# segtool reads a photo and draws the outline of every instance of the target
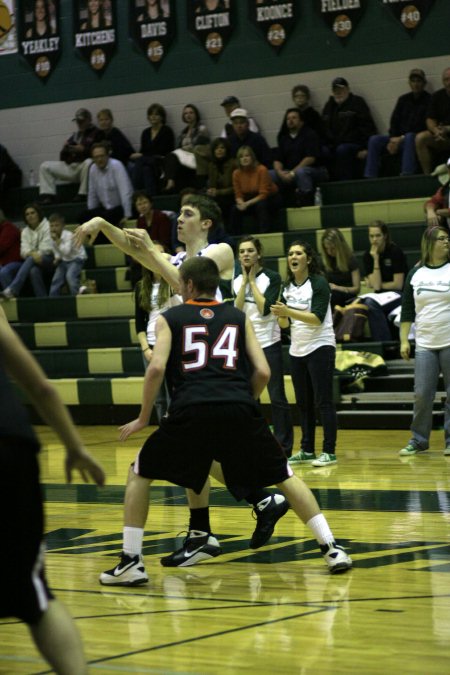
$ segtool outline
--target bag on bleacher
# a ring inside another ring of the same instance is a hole
[[[333,326],[337,342],[353,342],[361,340],[364,336],[364,331],[368,315],[368,308],[365,304],[355,301],[343,307],[336,304],[333,315]]]

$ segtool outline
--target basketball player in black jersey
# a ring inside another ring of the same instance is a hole
[[[198,256],[207,257],[215,261],[219,270],[223,298],[228,284],[231,298],[231,284],[234,273],[234,256],[231,247],[227,243],[208,244],[210,233],[221,224],[222,215],[220,209],[215,201],[203,195],[190,195],[183,203],[178,220],[177,238],[185,245],[186,251],[171,258],[160,251],[150,238],[146,230],[138,228],[120,229],[101,218],[97,217],[80,226],[74,235],[78,243],[82,243],[87,239],[92,242],[100,231],[116,246],[127,254],[132,256],[145,267],[159,274],[178,292],[180,283],[179,266],[182,261]],[[251,538],[250,547],[256,549],[266,544],[272,535],[276,523],[287,511],[289,507],[284,495],[271,493],[263,488],[255,490],[249,490],[241,497],[253,506],[256,517],[256,526]],[[190,511],[189,532],[210,533],[211,529],[209,521],[209,480],[199,496],[189,489],[187,495]],[[185,561],[175,552],[172,557],[165,558],[164,565],[177,566]],[[211,555],[219,555],[220,549],[216,538],[208,549]],[[198,557],[190,557],[189,565],[194,565]]]
[[[38,650],[59,675],[84,675],[87,671],[81,640],[74,623],[65,606],[54,597],[47,585],[44,566],[43,519],[42,495],[39,483],[39,466],[38,462],[39,442],[32,428],[25,410],[17,397],[9,380],[10,375],[26,394],[40,415],[57,433],[66,449],[65,468],[67,480],[71,480],[72,471],[78,469],[85,481],[89,475],[100,486],[104,481],[104,471],[85,450],[70,417],[57,392],[47,379],[40,367],[9,325],[2,308],[0,306],[0,510],[3,554],[0,558],[0,575],[2,582],[0,597],[0,617],[16,617],[27,623]]]
[[[155,479],[167,480],[200,493],[214,462],[221,471],[227,487],[238,498],[242,496],[241,491],[276,484],[283,492],[298,516],[311,529],[319,544],[330,572],[345,572],[353,566],[350,557],[337,545],[326,520],[309,488],[294,474],[285,456],[260,413],[256,401],[269,380],[270,369],[249,321],[241,311],[226,303],[219,303],[214,299],[219,280],[218,266],[208,257],[196,257],[186,261],[180,268],[180,288],[185,304],[170,309],[158,318],[157,335],[153,358],[145,374],[143,401],[139,417],[121,428],[121,441],[146,427],[159,388],[167,370],[172,396],[168,415],[157,430],[147,439],[130,469],[125,497],[124,538],[121,562],[114,568],[100,574],[101,584],[133,586],[149,581],[141,556],[144,527],[148,516],[149,484]],[[185,566],[204,552],[204,559],[215,555],[217,539],[208,533],[200,533],[195,537],[188,537],[179,553],[179,566]]]

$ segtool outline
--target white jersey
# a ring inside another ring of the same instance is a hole
[[[260,313],[256,304],[251,288],[250,284],[247,283],[245,290],[245,301],[242,309],[252,323],[256,337],[262,348],[272,345],[281,340],[281,334],[277,319],[270,311],[270,305],[275,303],[278,300],[281,286],[281,278],[279,274],[268,268],[264,268],[257,273],[255,281],[258,289],[265,298],[264,314]],[[234,297],[236,297],[242,285],[242,273],[234,279],[233,284]]]
[[[292,356],[303,357],[323,346],[336,346],[335,334],[333,328],[331,308],[329,300],[331,291],[325,278],[319,275],[311,275],[301,286],[292,282],[283,289],[281,300],[289,307],[293,309],[314,313],[321,321],[320,326],[314,326],[295,319],[291,319],[291,344],[289,352]]]

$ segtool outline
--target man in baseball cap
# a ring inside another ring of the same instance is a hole
[[[223,107],[229,119],[231,119],[233,112],[237,109],[244,110],[241,106],[239,99],[235,95],[231,95],[224,98],[220,105]],[[230,121],[227,121],[220,135],[223,138],[229,138],[233,131],[233,127]],[[255,133],[259,132],[259,128],[255,121],[252,117],[249,117],[247,111],[245,111],[249,124],[249,130]]]
[[[412,175],[418,173],[419,169],[415,146],[417,134],[426,129],[426,115],[431,96],[425,89],[426,79],[424,71],[418,68],[413,68],[408,75],[409,92],[399,97],[391,115],[389,131],[386,135],[372,135],[369,140],[368,147],[368,153],[365,166],[364,176],[368,178],[378,177],[383,161],[383,157],[398,155],[401,159],[401,166],[400,171],[401,175]]]
[[[350,91],[349,82],[343,77],[339,76],[334,78],[331,84],[332,93],[322,112],[327,139],[330,149],[332,163],[331,168],[334,179],[341,180],[351,180],[359,176],[360,168],[359,164],[361,156],[365,152],[369,137],[377,131],[368,106],[364,99],[360,96],[355,95]]]
[[[60,161],[46,161],[41,164],[39,170],[39,179],[40,193],[39,202],[43,204],[50,204],[56,201],[56,182],[80,183],[79,189],[74,201],[86,202],[87,196],[89,167],[92,161],[90,155],[92,145],[102,139],[102,134],[98,128],[92,124],[92,116],[89,110],[80,107],[75,113],[73,120],[77,124],[77,129],[66,141],[60,153]]]

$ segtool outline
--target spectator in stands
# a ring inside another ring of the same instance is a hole
[[[331,297],[330,299],[332,311],[336,305],[342,306],[346,305],[358,295],[360,290],[360,272],[358,263],[351,248],[348,244],[340,230],[336,228],[328,228],[323,233],[321,239],[321,256],[325,271],[325,275],[329,284],[331,292]]]
[[[425,202],[424,209],[426,214],[427,226],[446,226],[450,228],[450,157],[447,161],[447,174],[442,174],[442,184],[431,198]]]
[[[20,230],[11,222],[6,219],[4,212],[0,208],[0,291],[7,287],[22,263],[20,252]]]
[[[290,408],[285,392],[281,334],[277,320],[270,311],[270,306],[279,299],[281,287],[281,278],[279,274],[270,268],[264,266],[263,257],[263,248],[260,240],[252,236],[246,236],[239,241],[238,248],[240,271],[233,280],[234,304],[245,313],[252,323],[256,337],[264,352],[270,367],[271,376],[267,385],[271,406],[274,434],[287,457],[291,457],[293,442],[293,429]]]
[[[229,121],[227,121],[220,135],[223,138],[229,138],[233,132],[233,126],[231,120],[231,113],[236,109],[241,107],[240,100],[236,97],[231,95],[226,97],[222,102],[221,105],[224,109]],[[259,128],[255,121],[251,116],[247,116],[249,126],[249,130],[255,133],[259,133]]]
[[[235,108],[232,112],[230,117],[232,122],[233,130],[229,137],[232,157],[236,157],[239,149],[245,145],[251,147],[260,163],[265,165],[267,168],[271,168],[272,162],[271,150],[265,138],[260,133],[250,131],[248,114],[245,109]]]
[[[305,85],[300,84],[293,87],[291,94],[294,106],[301,111],[305,125],[314,130],[322,141],[325,137],[325,132],[323,120],[320,115],[311,105],[311,93],[309,88]],[[287,125],[286,113],[277,136],[277,142],[280,143],[280,138],[288,133],[289,133]]]
[[[380,294],[379,299],[372,297],[364,297],[364,302],[369,308],[368,320],[372,339],[376,341],[388,341],[392,339],[388,318],[389,313],[401,304],[401,294],[407,269],[406,259],[404,253],[395,243],[391,242],[389,230],[383,221],[375,220],[369,226],[368,232],[370,245],[370,249],[365,251],[363,259],[364,270],[367,284],[375,294]],[[386,291],[394,292],[392,294],[382,296]]]
[[[11,188],[20,187],[22,180],[22,171],[10,156],[6,148],[0,144],[0,196]]]
[[[138,191],[133,194],[133,204],[138,216],[136,226],[146,230],[153,241],[159,241],[166,251],[172,251],[172,237],[173,226],[172,222],[168,215],[162,211],[153,208],[153,203],[151,198],[143,191]],[[131,257],[130,262],[129,279],[133,288],[141,278],[142,274],[142,266]]]
[[[100,139],[109,142],[111,149],[111,157],[120,161],[126,166],[127,166],[131,156],[134,152],[132,145],[123,133],[118,128],[114,126],[114,121],[112,111],[107,108],[100,110],[97,114],[97,120],[98,126],[101,132]]]
[[[81,108],[76,111],[74,119],[79,129],[71,135],[62,148],[59,161],[46,161],[41,164],[39,171],[40,204],[49,204],[55,201],[57,181],[72,183],[80,183],[77,196],[74,201],[85,201],[87,197],[89,168],[92,162],[90,156],[92,145],[100,139],[100,130],[92,124],[92,115],[87,109]]]
[[[366,155],[367,144],[370,136],[376,134],[376,127],[367,104],[363,98],[352,93],[346,78],[338,77],[332,81],[332,93],[322,112],[328,143],[330,147],[334,178],[338,180],[350,180],[359,176],[358,161]]]
[[[410,175],[418,173],[418,166],[415,143],[416,134],[426,129],[426,112],[432,95],[425,91],[426,79],[424,71],[418,68],[414,68],[410,72],[408,80],[411,91],[400,96],[392,113],[388,135],[372,135],[369,140],[364,176],[368,178],[378,178],[382,157],[385,150],[390,155],[401,155],[401,175]]]
[[[138,190],[144,189],[149,195],[155,195],[158,191],[160,177],[163,170],[163,161],[165,156],[174,150],[175,144],[175,139],[173,131],[166,123],[166,111],[160,104],[154,103],[147,110],[147,116],[150,126],[142,131],[139,152],[132,154],[130,158],[134,163],[131,173],[134,188]]]
[[[118,160],[110,157],[110,147],[108,141],[102,141],[93,145],[92,150],[92,157],[93,163],[89,174],[88,209],[80,215],[78,222],[82,223],[94,217],[99,216],[118,226],[131,217],[132,213],[132,199],[133,189],[127,172],[123,164]]]
[[[443,72],[442,77],[443,87],[431,95],[431,99],[426,118],[426,130],[416,135],[416,150],[420,165],[424,174],[431,174],[435,165],[439,162],[439,158],[444,152],[446,157],[450,148],[450,68],[446,68]]]
[[[48,219],[44,215],[39,205],[34,202],[24,206],[23,213],[25,225],[21,232],[20,252],[23,262],[15,275],[8,280],[8,284],[0,294],[4,299],[11,299],[19,296],[26,281],[30,279],[35,297],[43,297],[47,296],[46,278],[53,274],[53,249],[49,223]]]
[[[408,338],[413,321],[415,325],[415,354],[414,409],[411,427],[412,437],[406,446],[398,453],[403,456],[411,456],[428,449],[433,419],[433,407],[440,373],[442,373],[447,396],[446,401],[444,423],[444,456],[450,456],[450,288],[450,258],[449,233],[447,229],[439,226],[427,228],[422,238],[420,265],[413,268],[407,276],[402,304],[400,332],[402,358],[409,361],[411,350]]]
[[[275,158],[271,175],[275,183],[281,188],[296,188],[297,206],[308,206],[314,204],[314,191],[316,184],[328,179],[328,171],[320,165],[321,147],[319,136],[311,128],[306,125],[302,112],[297,108],[289,108],[285,115],[286,133],[279,136],[278,146],[275,152]]]
[[[201,121],[199,109],[194,105],[188,104],[183,108],[182,121],[186,124],[177,140],[177,148],[165,156],[164,167],[166,182],[164,192],[177,192],[181,189],[197,182],[197,176],[206,176],[208,163],[210,155],[210,139],[209,132],[206,127]]]
[[[71,295],[77,295],[79,291],[80,287],[81,272],[87,256],[84,246],[76,246],[73,239],[73,233],[65,228],[65,219],[60,213],[54,213],[49,216],[50,230],[54,259],[54,264],[56,268],[52,278],[49,295],[52,297],[60,295],[61,290],[64,284],[67,284],[69,291]]]
[[[271,305],[271,312],[278,318],[281,328],[291,328],[291,344],[289,349],[292,381],[299,410],[302,435],[300,451],[290,458],[289,464],[311,462],[313,466],[328,466],[336,463],[337,418],[333,397],[333,385],[336,345],[329,299],[330,291],[327,282],[320,273],[318,256],[309,244],[295,240],[290,246],[287,253],[288,268],[287,279],[282,290],[281,300]],[[317,409],[320,413],[323,430],[323,450],[320,456],[316,459],[315,450],[315,436]]]
[[[251,214],[255,217],[257,232],[264,233],[273,230],[272,223],[274,216],[281,205],[281,200],[277,186],[273,182],[267,167],[259,163],[252,148],[244,145],[238,151],[237,156],[238,168],[233,173],[233,185],[236,202],[232,209],[230,219],[230,227],[233,234],[240,234],[242,230],[242,223],[244,214]]]
[[[229,141],[224,138],[216,138],[211,145],[211,158],[208,167],[208,179],[207,183],[206,194],[214,199],[219,205],[222,211],[224,222],[228,221],[231,208],[234,203],[234,194],[232,176],[233,172],[237,167],[236,161],[231,155],[231,150]]]

